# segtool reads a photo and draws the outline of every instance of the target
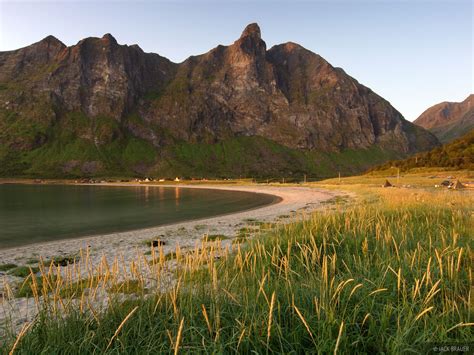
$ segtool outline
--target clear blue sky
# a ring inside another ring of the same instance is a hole
[[[428,107],[442,101],[460,101],[473,92],[473,6],[471,0],[425,1],[418,0],[328,1],[198,1],[78,1],[32,2],[0,0],[0,51],[16,49],[37,41],[51,33],[69,46],[86,37],[112,33],[121,44],[139,44],[146,52],[155,52],[179,63],[191,55],[205,52],[219,44],[229,44],[238,38],[244,27],[251,22],[258,22],[268,47],[291,40],[321,55],[332,64],[343,68],[360,82],[368,86],[392,103],[407,119],[412,120]]]

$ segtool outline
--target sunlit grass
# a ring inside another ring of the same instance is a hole
[[[266,352],[295,353],[315,352],[324,353],[396,353],[423,352],[427,342],[444,341],[466,342],[473,339],[472,298],[473,196],[470,192],[429,189],[382,188],[361,183],[345,188],[358,194],[349,204],[342,200],[333,202],[334,208],[313,213],[307,219],[254,231],[253,239],[248,239],[246,227],[239,236],[240,241],[224,248],[221,240],[204,240],[191,251],[178,248],[167,256],[161,246],[150,249],[150,255],[137,254],[136,260],[127,265],[119,258],[109,264],[105,259],[98,265],[92,266],[85,251],[79,262],[64,269],[54,265],[40,265],[41,283],[31,276],[24,282],[31,285],[32,295],[41,309],[40,316],[21,336],[16,346],[17,352],[76,353],[102,352],[153,353],[176,351],[191,353]],[[96,301],[105,294],[111,294],[106,308],[101,312]],[[4,344],[6,351],[13,346],[17,335],[12,335]],[[137,295],[133,299],[119,298],[116,294]]]
[[[224,240],[229,238],[228,236],[221,234],[207,234],[203,236],[202,240],[205,241],[211,242],[213,241]]]
[[[312,184],[322,186],[337,186],[346,188],[352,185],[359,185],[359,187],[375,186],[379,187],[387,180],[394,185],[398,187],[408,186],[413,187],[428,187],[433,188],[448,177],[455,179],[459,179],[462,181],[467,181],[474,180],[474,172],[467,170],[443,170],[426,168],[422,169],[413,169],[409,172],[401,172],[396,168],[392,168],[384,171],[377,171],[364,175],[327,179]]]

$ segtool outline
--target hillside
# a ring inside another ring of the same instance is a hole
[[[447,143],[462,136],[474,128],[474,95],[470,94],[463,102],[443,102],[431,107],[422,113],[414,122],[416,124],[430,131],[443,143]]]
[[[384,170],[394,167],[398,167],[405,171],[410,169],[424,167],[440,167],[458,169],[463,169],[474,170],[474,128],[466,135],[440,147],[438,147],[428,152],[420,153],[404,160],[390,161],[371,170],[373,171]]]
[[[190,57],[178,65],[157,54],[143,52],[137,45],[120,45],[109,33],[100,38],[87,38],[68,48],[52,35],[30,46],[18,50],[0,53],[0,176],[31,176],[52,177],[145,175],[198,177],[277,176],[310,174],[330,177],[338,172],[355,173],[387,160],[430,149],[439,144],[435,137],[423,129],[407,121],[385,100],[338,68],[332,66],[320,56],[294,43],[277,45],[268,50],[256,23],[246,27],[239,39],[229,46],[219,46],[204,54]]]

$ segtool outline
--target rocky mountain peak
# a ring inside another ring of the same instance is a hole
[[[137,44],[133,44],[129,46],[129,47],[141,52],[143,52],[142,48]]]
[[[106,34],[105,33],[101,39],[103,41],[113,45],[117,45],[118,43],[116,39],[109,33]]]
[[[303,50],[307,51],[305,48],[298,44],[293,42],[287,42],[281,45],[280,45],[285,52],[292,52],[298,50]]]
[[[242,50],[245,54],[256,56],[260,55],[264,55],[266,50],[266,44],[261,38],[261,33],[260,28],[257,23],[253,23],[246,26],[240,37],[234,44],[236,46]]]
[[[40,41],[36,43],[29,47],[25,47],[24,50],[29,52],[33,55],[37,55],[38,53],[42,53],[48,57],[52,57],[56,55],[64,49],[67,48],[65,44],[55,37],[50,35]]]
[[[21,156],[17,151],[34,152],[37,148],[48,149],[55,155],[57,143],[82,147],[90,153],[90,146],[98,152],[86,157],[80,154],[57,158],[54,162],[59,176],[83,159],[85,170],[89,171],[88,164],[95,164],[97,172],[105,172],[113,159],[116,171],[131,165],[135,171],[163,171],[174,157],[165,155],[180,142],[195,144],[218,144],[248,138],[245,142],[269,141],[273,148],[261,156],[250,144],[241,160],[257,157],[270,167],[279,161],[283,164],[276,170],[285,173],[309,171],[319,163],[319,158],[313,162],[305,158],[296,163],[286,152],[302,149],[305,153],[320,152],[331,155],[350,150],[382,149],[386,157],[397,157],[436,146],[438,142],[434,136],[408,122],[386,101],[342,71],[333,67],[320,56],[292,42],[275,46],[267,51],[258,24],[252,23],[246,27],[239,38],[230,46],[220,46],[202,55],[190,57],[182,63],[176,64],[156,54],[142,52],[138,47],[119,44],[111,34],[87,38],[68,48],[51,35],[36,44],[14,51],[0,52],[0,102],[9,104],[0,114],[0,149],[10,149],[12,156]],[[0,175],[7,163],[13,166],[9,155],[3,161],[0,153]],[[72,133],[67,142],[57,141],[64,131]],[[18,160],[18,172],[33,168]],[[51,160],[40,166],[49,171]],[[123,149],[123,160],[114,152]],[[254,171],[248,167],[238,173]],[[13,128],[18,135],[11,135]],[[9,118],[16,114],[14,121]]]
[[[44,43],[50,45],[65,47],[64,43],[63,43],[58,39],[55,36],[49,35],[47,36],[38,43]]]
[[[465,134],[470,130],[474,128],[474,95],[470,94],[463,102],[451,102],[445,101],[435,105],[427,109],[414,121],[414,123],[424,128],[429,130],[439,138],[441,142],[446,143],[451,141]]]
[[[53,63],[67,47],[55,37],[50,35],[39,41],[29,46],[21,48],[16,50],[4,52],[0,52],[0,86],[4,81],[17,80],[23,80],[27,79],[31,83],[30,75],[33,75]],[[4,90],[5,92],[9,92],[9,90]]]
[[[248,25],[247,25],[243,32],[242,33],[240,38],[251,37],[261,40],[261,31],[259,25],[256,23],[252,23]]]

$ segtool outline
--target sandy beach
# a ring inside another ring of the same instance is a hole
[[[165,254],[174,252],[178,246],[183,252],[194,249],[206,235],[222,235],[226,237],[221,242],[224,247],[232,245],[232,239],[238,235],[239,230],[256,222],[287,223],[299,218],[305,218],[310,212],[322,207],[324,202],[342,193],[307,187],[300,187],[260,185],[235,186],[229,185],[222,186],[212,185],[160,185],[155,186],[200,189],[213,189],[239,191],[268,194],[275,196],[275,202],[259,208],[225,215],[130,231],[47,242],[0,250],[0,264],[6,264],[11,263],[20,266],[32,266],[37,265],[37,260],[41,258],[45,260],[55,257],[78,255],[80,251],[88,251],[87,262],[89,266],[95,267],[105,260],[110,263],[119,258],[123,265],[129,265],[137,260],[137,255],[144,255],[150,248],[146,241],[159,239],[165,243],[162,247]],[[10,275],[6,272],[0,272],[1,283],[0,290],[2,307],[0,307],[0,327],[6,320],[16,328],[35,317],[37,311],[35,303],[31,299],[19,298],[7,299],[7,289],[17,287],[24,279]],[[147,186],[153,188],[154,185],[148,185],[125,183],[108,183],[99,185],[117,188],[124,186]],[[103,302],[104,298],[99,298],[99,302]]]
[[[0,264],[13,263],[20,265],[27,264],[28,260],[41,257],[45,259],[74,254],[89,247],[91,260],[99,260],[104,255],[108,258],[123,254],[125,261],[136,256],[136,248],[146,249],[145,241],[158,238],[166,243],[164,248],[165,252],[175,250],[177,244],[182,248],[192,247],[207,234],[221,234],[231,238],[236,235],[238,230],[250,220],[273,222],[277,220],[282,222],[286,219],[309,212],[320,207],[321,202],[330,199],[339,193],[306,187],[282,187],[261,185],[249,186],[181,185],[155,185],[163,187],[175,187],[197,189],[210,189],[240,191],[269,194],[275,196],[277,201],[272,204],[256,209],[208,218],[130,231],[47,242],[5,249],[0,249]],[[153,187],[154,185],[107,183],[100,186],[132,186]]]

